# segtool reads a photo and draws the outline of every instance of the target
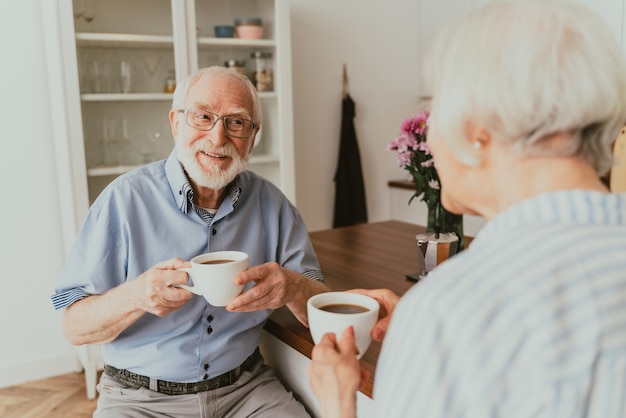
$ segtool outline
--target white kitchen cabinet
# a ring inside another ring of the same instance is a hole
[[[53,101],[63,104],[59,113],[66,118],[68,134],[56,135],[63,152],[57,156],[60,164],[72,163],[74,176],[85,177],[88,194],[76,190],[80,215],[114,177],[144,163],[165,158],[174,146],[167,115],[173,95],[163,90],[168,73],[173,73],[178,81],[201,66],[222,65],[228,59],[246,60],[248,73],[252,72],[254,63],[250,56],[255,51],[271,53],[274,90],[260,93],[264,116],[263,128],[250,162],[250,169],[268,178],[280,187],[291,200],[295,199],[294,180],[290,36],[288,2],[280,0],[54,0],[51,5],[44,1],[44,17],[49,36],[58,38],[56,48],[47,51],[51,65],[59,68],[59,72],[51,75],[51,84],[59,84],[63,88],[53,92]],[[212,37],[215,25],[233,25],[235,17],[257,16],[263,18],[264,36],[258,40]],[[130,84],[124,88],[121,73],[122,64],[131,67]],[[96,16],[90,21],[84,18],[91,12]]]
[[[171,107],[172,93],[163,91],[168,73],[173,72],[177,81],[201,67],[222,64],[229,59],[244,60],[249,74],[255,66],[250,56],[255,51],[270,53],[273,73],[273,90],[260,92],[264,121],[248,167],[272,181],[295,203],[294,163],[290,35],[288,0],[41,0],[46,49],[47,67],[61,205],[64,250],[67,254],[91,203],[108,183],[117,176],[147,162],[165,158],[174,147],[167,113]],[[236,17],[262,17],[264,33],[262,39],[214,38],[213,33],[215,25],[233,25]],[[92,348],[80,349],[80,359],[83,367],[91,369],[101,364]],[[123,64],[131,67],[130,84],[124,85],[121,69]],[[88,395],[93,398],[95,382],[88,381]],[[90,369],[86,372],[88,380],[96,376]]]

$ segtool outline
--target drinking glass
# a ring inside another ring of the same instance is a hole
[[[114,119],[102,119],[102,141],[104,153],[104,165],[110,167],[118,165],[118,155],[117,144],[118,142],[116,128],[117,121]]]
[[[132,67],[130,61],[123,60],[120,64],[120,79],[121,89],[122,93],[130,93],[131,88],[132,76]]]
[[[96,61],[91,62],[90,71],[91,89],[93,93],[106,93],[110,92],[111,88],[110,84],[111,74],[110,63],[103,61]]]
[[[74,18],[77,19],[81,18],[84,14],[85,5],[84,4],[84,0],[74,0],[73,3],[73,10]]]
[[[89,23],[95,19],[96,15],[96,6],[94,0],[83,0],[83,7],[82,18],[88,23]]]

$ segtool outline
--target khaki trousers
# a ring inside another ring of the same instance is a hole
[[[187,395],[166,395],[143,388],[138,389],[125,386],[103,373],[98,385],[99,397],[97,409],[94,413],[93,418],[141,418],[150,417],[201,418],[245,418],[249,417],[260,418],[311,418],[303,406],[278,380],[269,366],[261,359],[248,371],[243,373],[234,384],[213,390]]]

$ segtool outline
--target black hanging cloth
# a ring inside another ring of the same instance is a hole
[[[368,219],[367,214],[365,190],[360,156],[356,133],[353,121],[355,116],[355,104],[349,94],[344,89],[344,96],[342,102],[342,112],[339,156],[334,180],[336,184],[333,228],[363,223],[367,223]],[[344,84],[346,79],[344,66]]]

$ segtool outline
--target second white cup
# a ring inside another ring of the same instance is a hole
[[[248,268],[249,257],[247,253],[236,251],[220,251],[199,255],[191,259],[192,268],[181,268],[180,270],[187,272],[194,286],[183,285],[179,285],[179,287],[186,289],[197,295],[201,295],[206,299],[208,303],[214,306],[225,306],[243,290],[244,285],[237,285],[234,280],[235,276]]]
[[[315,344],[319,344],[324,334],[329,333],[335,333],[338,340],[346,327],[353,326],[356,345],[359,351],[357,358],[361,357],[367,350],[371,342],[371,331],[378,320],[379,304],[374,298],[362,294],[347,292],[327,292],[318,294],[310,298],[307,303],[307,310],[310,333]]]

